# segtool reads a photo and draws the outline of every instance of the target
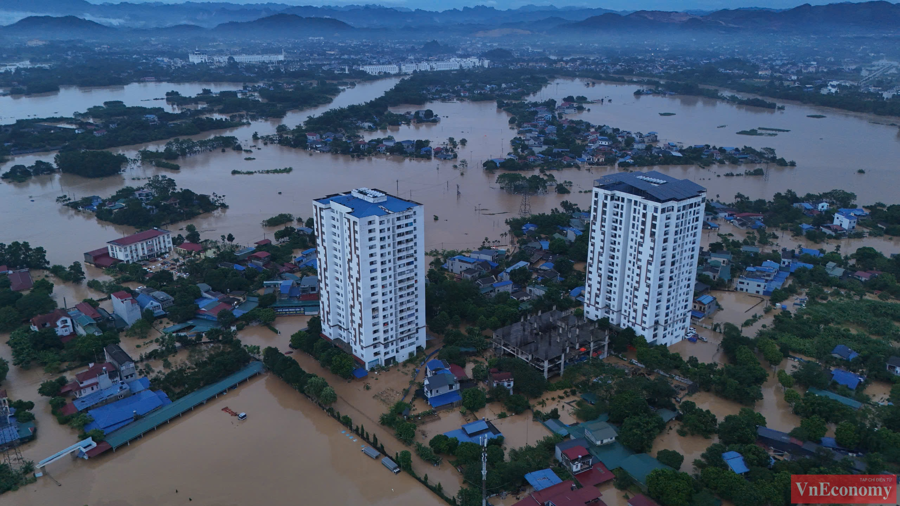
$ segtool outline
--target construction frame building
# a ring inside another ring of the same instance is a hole
[[[554,309],[548,312],[539,312],[535,315],[494,331],[492,341],[494,352],[498,355],[510,355],[522,359],[541,372],[546,379],[556,375],[562,375],[567,364],[573,364],[590,358],[606,358],[608,350],[608,331],[600,328],[598,322],[574,315],[574,309],[563,311]]]

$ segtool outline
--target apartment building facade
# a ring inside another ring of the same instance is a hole
[[[621,173],[610,175],[595,181],[592,198],[592,220],[585,292],[585,316],[595,320],[607,317],[612,324],[623,328],[630,327],[652,344],[671,345],[683,339],[690,324],[691,304],[700,248],[706,189],[688,180],[680,180],[654,171],[645,173]]]
[[[141,261],[158,257],[171,252],[173,246],[171,233],[163,229],[155,228],[108,242],[108,253],[111,258],[128,263]]]
[[[366,369],[405,360],[425,344],[425,305],[424,212],[421,204],[396,198],[377,190],[359,188],[346,193],[331,195],[313,201],[315,229],[318,240],[317,251],[320,298],[320,312],[323,336],[353,354]]]

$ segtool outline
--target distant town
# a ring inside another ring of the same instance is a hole
[[[900,8],[890,3],[832,4],[773,10],[615,12],[598,7],[471,7],[434,11],[429,7],[148,4],[57,5],[35,5],[33,17],[0,7],[11,23],[0,30],[0,232],[0,493],[17,503],[280,504],[302,503],[547,506],[788,506],[796,476],[842,475],[895,482],[900,469],[900,284],[900,204],[893,198],[900,117],[900,70],[893,35]]]

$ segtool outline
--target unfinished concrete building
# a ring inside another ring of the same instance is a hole
[[[531,317],[494,331],[492,340],[494,350],[497,355],[511,355],[524,360],[543,373],[544,377],[549,378],[563,373],[567,364],[572,364],[590,357],[605,358],[607,354],[608,333],[598,327],[597,322],[574,316],[574,310],[561,311],[554,309]]]

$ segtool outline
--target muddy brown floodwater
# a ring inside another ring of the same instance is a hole
[[[443,502],[405,473],[393,475],[377,461],[361,453],[362,442],[348,437],[339,423],[320,410],[311,408],[308,401],[276,377],[268,375],[255,379],[115,453],[90,461],[64,459],[49,466],[48,471],[62,486],[44,477],[19,492],[2,496],[4,501],[21,506],[59,504],[104,504],[126,506],[150,506],[185,503],[217,506],[259,504],[367,504],[374,505],[407,504],[436,505]],[[248,413],[248,419],[242,422],[220,410],[225,407]]]
[[[285,211],[308,218],[311,199],[357,186],[376,187],[424,203],[429,214],[439,217],[427,224],[425,248],[463,249],[479,246],[485,237],[506,244],[504,219],[517,214],[521,197],[504,193],[495,185],[496,175],[479,169],[485,159],[505,155],[514,132],[508,128],[508,115],[489,102],[438,102],[395,109],[400,110],[430,108],[443,118],[439,124],[413,125],[365,135],[371,137],[391,134],[400,139],[428,138],[437,146],[451,137],[468,140],[459,157],[469,162],[469,170],[452,169],[458,161],[411,160],[395,157],[376,157],[360,160],[338,155],[313,154],[297,149],[258,145],[247,162],[244,154],[211,152],[178,161],[183,168],[177,172],[141,165],[130,166],[122,175],[98,180],[69,175],[42,176],[23,183],[0,183],[0,243],[23,239],[47,248],[51,262],[67,264],[114,237],[132,232],[131,228],[98,223],[91,215],[60,207],[54,200],[63,193],[75,198],[93,195],[107,196],[127,184],[141,184],[134,179],[165,173],[182,185],[199,192],[225,195],[230,209],[193,220],[206,238],[232,233],[244,244],[261,239],[266,232],[259,225],[263,219]],[[798,161],[796,168],[770,168],[769,178],[737,178],[715,177],[736,168],[663,167],[657,169],[707,185],[710,196],[730,200],[737,191],[756,199],[790,188],[802,193],[842,187],[858,193],[860,203],[895,201],[892,191],[900,145],[897,128],[882,124],[888,120],[825,110],[826,120],[807,119],[806,114],[821,113],[822,109],[790,104],[786,111],[772,111],[707,100],[681,97],[633,97],[636,86],[604,84],[586,88],[581,80],[561,80],[545,88],[537,98],[560,98],[569,94],[585,94],[589,99],[614,98],[612,104],[590,104],[591,111],[570,116],[641,131],[657,131],[666,140],[736,146],[775,147],[784,157]],[[312,114],[376,98],[396,82],[395,78],[356,85],[342,92],[331,104],[310,110],[292,112],[282,120],[260,121],[230,131],[205,134],[197,138],[221,134],[236,135],[245,147],[253,144],[252,133],[271,134],[280,123],[293,127]],[[578,191],[589,190],[594,179],[616,168],[568,169],[555,174],[559,180],[573,181],[572,195],[548,194],[531,198],[532,212],[548,211],[565,199],[587,207],[589,195]],[[75,110],[94,105],[93,95],[139,103],[145,98],[157,98],[176,85],[159,84],[155,86],[93,89],[88,94],[69,90],[72,100],[82,97]],[[792,130],[777,137],[751,137],[735,135],[736,130],[760,126]],[[259,170],[289,166],[295,169],[291,174],[232,176],[231,170]],[[29,114],[29,99],[10,100],[7,114],[15,118]],[[52,159],[52,153],[20,156],[0,166],[1,172],[13,164]],[[134,158],[140,148],[163,146],[162,142],[116,149]],[[855,174],[863,160],[867,174]],[[676,112],[674,117],[659,117],[661,111]],[[171,225],[176,231],[188,223]]]
[[[481,170],[482,161],[509,152],[508,115],[487,102],[452,102],[395,108],[401,110],[430,108],[443,118],[439,124],[415,125],[366,134],[370,138],[391,134],[400,139],[429,139],[438,146],[450,137],[469,141],[458,154],[469,162],[469,170],[453,169],[455,162],[378,157],[359,159],[258,144],[247,162],[244,154],[211,152],[179,160],[180,172],[133,164],[120,176],[96,180],[58,174],[38,177],[24,183],[0,183],[0,242],[23,241],[46,248],[50,262],[66,265],[132,229],[98,222],[90,215],[58,206],[56,197],[107,196],[126,185],[140,185],[140,179],[163,173],[197,192],[225,195],[230,209],[192,220],[206,239],[232,233],[245,245],[274,232],[260,227],[262,219],[284,212],[309,218],[311,199],[358,186],[376,187],[423,203],[434,219],[427,222],[425,248],[477,248],[485,238],[506,244],[504,219],[517,215],[521,197],[502,192],[495,184],[497,174]],[[4,505],[84,504],[155,505],[191,500],[200,504],[437,504],[439,499],[405,475],[394,476],[359,452],[361,444],[341,435],[343,428],[273,376],[259,378],[121,451],[93,461],[59,461],[48,470],[63,486],[46,479],[0,499]],[[789,188],[801,194],[843,187],[858,194],[860,203],[895,202],[896,160],[900,155],[900,138],[887,119],[790,104],[784,112],[745,107],[694,97],[634,97],[635,85],[600,84],[587,88],[581,80],[557,80],[534,97],[544,99],[575,95],[614,100],[572,117],[643,132],[657,131],[665,141],[776,148],[781,156],[798,161],[795,168],[770,167],[768,177],[719,178],[736,167],[663,167],[657,169],[708,186],[710,197],[730,200],[738,191],[752,198],[764,198]],[[112,99],[131,105],[167,105],[154,99],[173,89],[191,95],[203,88],[234,89],[237,85],[149,83],[107,88],[64,88],[60,93],[29,97],[0,97],[0,124],[21,118],[66,115]],[[393,436],[377,424],[377,416],[409,381],[409,368],[371,377],[366,382],[338,383],[308,355],[292,355],[307,371],[328,376],[339,396],[335,407],[387,444],[389,453],[400,449]],[[36,461],[72,443],[77,435],[56,423],[36,389],[53,374],[13,367],[4,386],[14,398],[35,400],[40,436],[22,449],[26,457]],[[280,123],[293,127],[311,115],[376,98],[398,81],[389,79],[359,84],[342,92],[330,105],[289,114],[283,120],[259,121],[243,127],[196,136],[234,135],[248,147],[253,133],[270,134]],[[593,179],[617,169],[565,170],[556,174],[557,180],[574,182],[571,195],[541,194],[530,199],[533,212],[545,212],[567,199],[586,208]],[[776,430],[789,430],[799,423],[786,407],[773,374],[763,387],[765,398],[756,407]],[[289,335],[305,325],[305,318],[282,318],[276,324],[280,335],[260,326],[243,330],[240,336],[246,343],[287,349]],[[710,321],[740,323],[762,308],[744,294],[716,293],[725,309]],[[522,414],[498,421],[516,444],[532,443],[550,432]],[[446,463],[433,468],[414,456],[414,468],[453,495],[462,483],[460,475]],[[678,351],[705,361],[722,361],[717,335],[701,328],[710,343],[678,344]],[[691,460],[709,442],[665,433],[653,448],[678,448]],[[741,406],[702,392],[691,397],[700,407],[711,409],[720,418],[738,412]],[[845,254],[869,244],[887,253],[900,252],[898,242],[874,238],[824,245],[830,252],[839,244]],[[83,287],[65,284],[55,289],[58,302],[99,295]],[[428,435],[459,427],[462,416],[449,414],[421,428]],[[739,137],[735,131],[760,127],[790,129],[776,137]],[[231,171],[289,167],[296,169],[290,174],[231,176]],[[52,152],[17,157],[0,166],[4,172],[13,164],[53,159]],[[225,405],[251,414],[241,425],[219,409]],[[566,421],[572,421],[569,405],[550,395],[546,408],[557,406]],[[603,489],[606,504],[624,504],[622,494],[609,487]],[[115,149],[134,159],[139,149],[164,146],[161,142]],[[145,344],[130,338],[123,345],[137,355]],[[744,332],[751,336],[767,321],[765,317]],[[797,245],[797,239],[783,237],[780,245]],[[0,345],[0,356],[11,358],[8,346]],[[872,389],[877,398],[886,395],[884,387]],[[822,120],[807,119],[808,114],[825,114]],[[187,222],[168,227],[177,233]],[[658,112],[674,112],[676,116],[660,117]],[[489,407],[481,416],[496,417]],[[103,275],[89,268],[91,278]]]

